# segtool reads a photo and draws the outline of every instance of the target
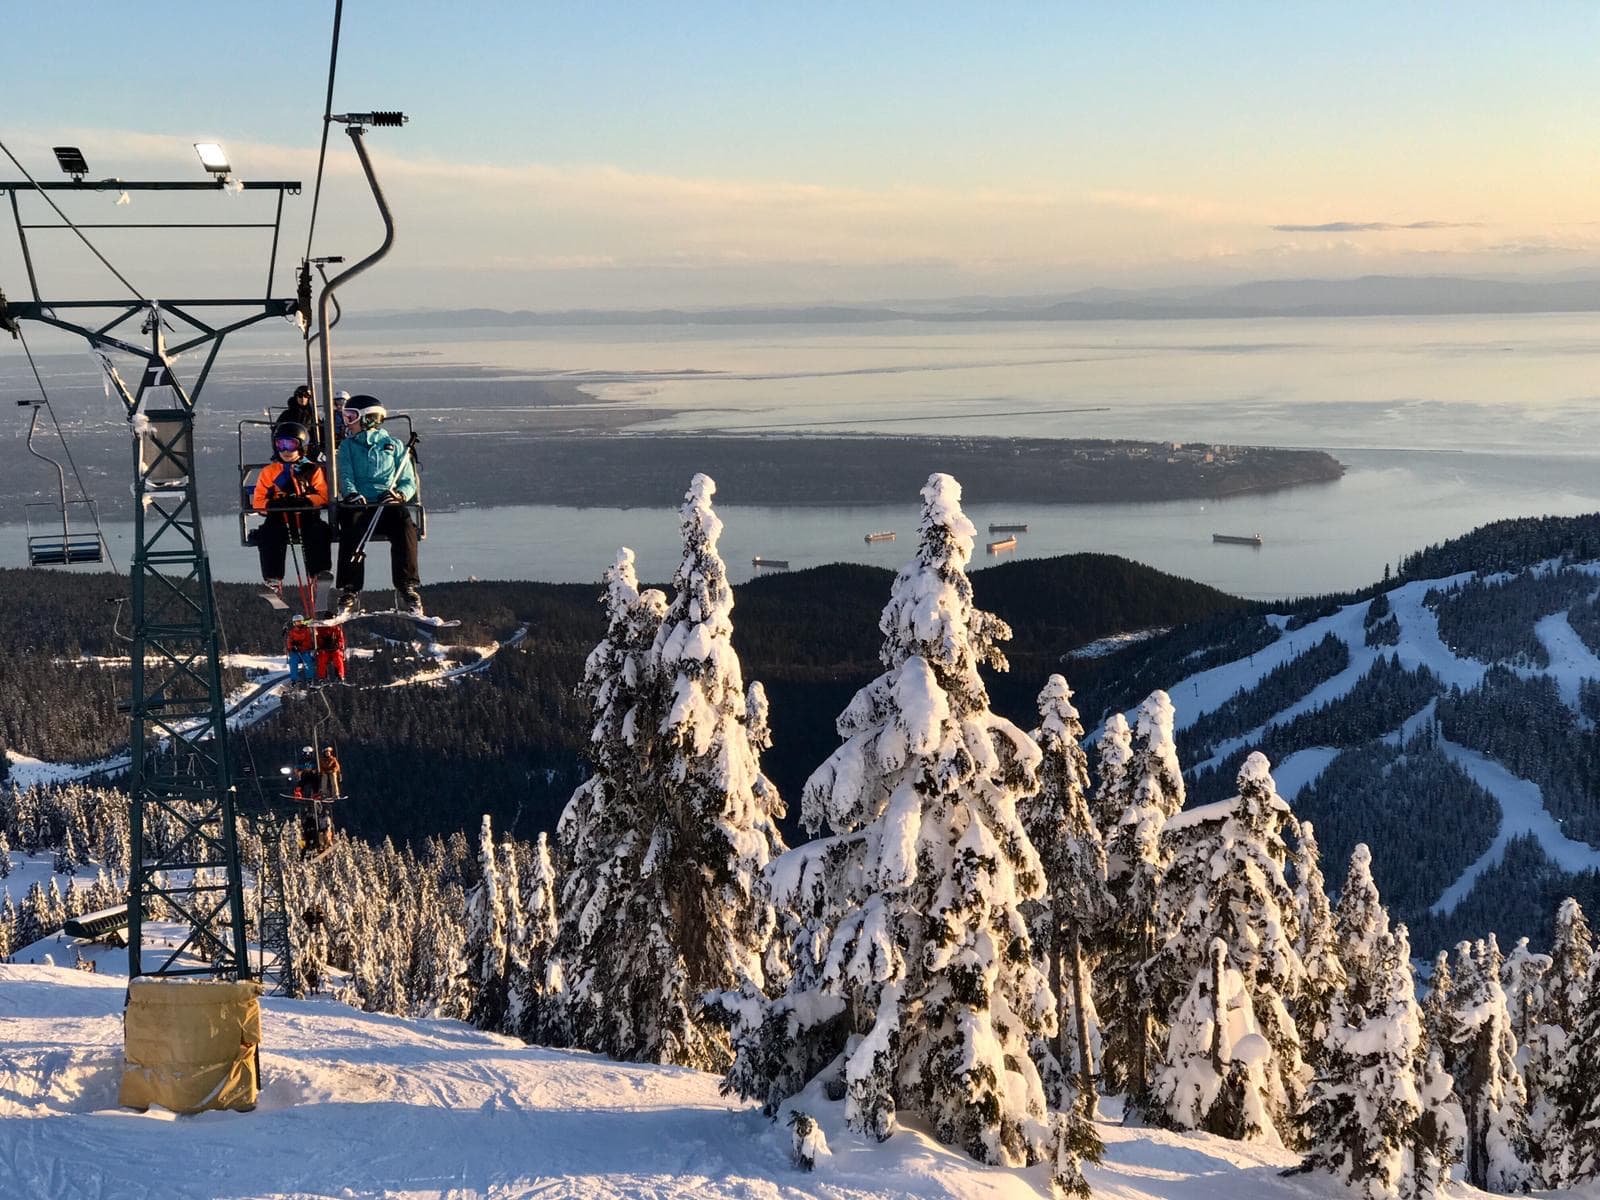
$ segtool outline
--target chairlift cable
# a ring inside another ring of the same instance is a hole
[[[19,322],[17,334],[41,394],[43,406],[49,415],[82,498],[92,503],[92,499],[78,469],[67,438],[54,411],[53,406],[26,338]],[[121,574],[118,566],[96,518],[95,523],[96,533],[100,535],[103,547],[114,573]]]
[[[328,136],[332,118],[332,98],[334,90],[342,11],[342,0],[335,0],[335,10],[331,44],[324,121],[313,198],[313,204],[309,221],[305,259],[310,260],[323,176]]]
[[[114,266],[42,188],[35,179],[4,143],[0,139],[0,150],[34,187],[37,192],[103,265],[141,302],[148,303],[148,299]]]

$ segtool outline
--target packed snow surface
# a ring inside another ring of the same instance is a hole
[[[806,1174],[790,1163],[791,1130],[718,1093],[718,1077],[684,1069],[617,1063],[593,1055],[535,1048],[452,1021],[410,1020],[358,1011],[328,999],[264,999],[263,1090],[256,1111],[179,1117],[157,1110],[141,1114],[117,1107],[124,980],[109,972],[117,956],[98,954],[103,974],[46,966],[0,965],[0,1197],[111,1200],[213,1200],[217,1198],[470,1198],[702,1198],[868,1200],[947,1197],[957,1200],[1010,1200],[1047,1195],[1044,1167],[1016,1170],[982,1167],[906,1124],[881,1145],[844,1128],[842,1103],[806,1100],[831,1150]],[[1086,1167],[1095,1195],[1119,1200],[1286,1200],[1347,1195],[1328,1177],[1277,1175],[1295,1156],[1280,1150],[1195,1135],[1128,1129],[1103,1119],[1106,1163]]]

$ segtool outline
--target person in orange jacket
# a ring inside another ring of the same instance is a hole
[[[308,429],[296,422],[284,422],[274,429],[274,460],[259,472],[252,495],[251,509],[266,519],[254,533],[252,539],[258,550],[262,576],[267,586],[281,596],[288,545],[292,542],[304,545],[307,574],[331,580],[332,554],[332,532],[322,514],[331,499],[326,469],[310,459]]]
[[[287,631],[285,646],[287,652],[290,683],[309,683],[312,678],[313,655],[316,648],[315,634],[303,615],[296,613]]]
[[[343,683],[346,675],[345,664],[346,637],[341,624],[320,624],[315,627],[315,643],[317,654],[316,670],[318,682],[326,682],[335,676]]]

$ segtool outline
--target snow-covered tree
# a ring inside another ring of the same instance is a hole
[[[1337,933],[1320,862],[1320,851],[1311,821],[1299,822],[1294,868],[1298,932],[1296,946],[1303,968],[1301,984],[1293,999],[1293,1010],[1306,1062],[1314,1069],[1320,1065],[1320,1055],[1333,993],[1346,987],[1347,977],[1337,953]]]
[[[1422,1044],[1425,1052],[1418,1078],[1419,1115],[1413,1125],[1400,1190],[1400,1200],[1437,1200],[1443,1193],[1450,1166],[1458,1160],[1465,1132],[1464,1117],[1453,1090],[1454,1084],[1438,1049],[1427,1049],[1425,1037]]]
[[[1532,951],[1527,937],[1522,937],[1506,957],[1500,974],[1512,1030],[1520,1046],[1526,1043],[1544,1008],[1544,980],[1552,965],[1551,956]]]
[[[979,665],[1004,666],[1000,644],[1011,632],[1001,620],[974,607],[967,571],[975,530],[960,508],[958,483],[937,473],[925,485],[916,559],[900,571],[880,622],[885,672],[859,691],[836,722],[844,743],[806,782],[801,817],[811,831],[831,830],[779,859],[770,870],[776,898],[812,920],[823,966],[814,979],[802,952],[785,996],[744,1014],[735,1030],[738,1055],[729,1085],[772,1103],[765,1083],[780,1077],[793,1087],[808,1064],[831,1064],[831,1083],[842,1088],[850,1127],[882,1139],[890,1136],[899,1109],[923,1118],[938,1138],[990,1163],[1020,1164],[1072,1153],[1046,1118],[1044,1090],[1028,1054],[1030,1038],[1053,1031],[1054,1000],[1033,958],[1021,904],[1043,893],[1042,869],[1017,814],[1017,801],[1037,788],[1038,747],[1024,732],[990,711]]]
[[[1594,954],[1582,995],[1573,1008],[1563,1061],[1560,1085],[1555,1094],[1561,1121],[1570,1140],[1566,1152],[1566,1176],[1569,1183],[1600,1178],[1600,1090],[1594,1083],[1600,1076],[1600,954]]]
[[[1542,980],[1543,1008],[1530,1030],[1525,1048],[1524,1078],[1527,1086],[1529,1143],[1541,1188],[1559,1188],[1573,1182],[1575,1172],[1573,1135],[1583,1122],[1583,1098],[1594,1093],[1593,1074],[1574,1078],[1571,1073],[1580,1066],[1574,1059],[1575,1037],[1583,1011],[1588,974],[1595,959],[1592,936],[1581,906],[1570,896],[1558,907],[1549,967]]]
[[[1104,843],[1109,845],[1115,835],[1122,816],[1128,806],[1128,795],[1131,784],[1128,774],[1132,753],[1132,732],[1123,713],[1114,712],[1106,720],[1097,744],[1096,786],[1091,799],[1091,811]]]
[[[22,944],[19,939],[19,915],[8,888],[0,893],[0,962],[9,962],[16,949]]]
[[[1333,995],[1321,1072],[1310,1089],[1307,1118],[1311,1147],[1305,1161],[1307,1167],[1331,1172],[1368,1200],[1398,1197],[1405,1174],[1407,1155],[1422,1113],[1416,1063],[1421,1037],[1421,1013],[1415,999],[1408,937],[1402,924],[1391,933],[1380,906],[1361,923],[1368,953],[1350,973],[1347,989]]]
[[[759,748],[767,736],[764,704],[753,728],[740,664],[731,644],[733,598],[717,545],[722,527],[710,504],[716,485],[705,475],[694,477],[680,512],[684,554],[673,580],[674,598],[664,610],[650,593],[638,594],[630,555],[622,555],[608,577],[609,626],[606,637],[590,656],[582,689],[596,718],[592,745],[597,773],[573,797],[561,822],[562,845],[570,865],[562,901],[561,961],[567,973],[575,1041],[619,1057],[725,1069],[730,1057],[727,1034],[701,1010],[705,997],[744,990],[761,993],[776,918],[761,885],[761,871],[783,845],[777,827],[783,803],[760,769]]]
[[[1049,1093],[1053,1079],[1058,1089],[1049,1097],[1055,1108],[1074,1113],[1079,1106],[1064,1088],[1066,1071],[1078,1070],[1077,1090],[1090,1114],[1094,1112],[1095,1062],[1093,1025],[1097,1022],[1084,950],[1110,915],[1110,897],[1106,887],[1106,854],[1101,838],[1087,805],[1089,782],[1087,760],[1081,744],[1084,731],[1066,679],[1053,673],[1038,696],[1039,726],[1031,732],[1043,755],[1039,773],[1039,790],[1018,805],[1024,828],[1040,856],[1049,894],[1031,907],[1030,924],[1036,952],[1046,964],[1051,988],[1057,999],[1057,1036],[1046,1057],[1051,1069],[1042,1068]]]
[[[1164,1120],[1181,1129],[1202,1129],[1231,1139],[1277,1141],[1273,1120],[1265,1100],[1270,1088],[1264,1068],[1272,1050],[1258,1028],[1244,976],[1228,964],[1228,948],[1220,937],[1209,941],[1202,965],[1194,974],[1187,992],[1172,1013],[1165,1052],[1153,1071],[1152,1096]]]
[[[1156,1094],[1163,1099],[1165,1118],[1182,1128],[1204,1128],[1237,1136],[1298,1145],[1295,1123],[1308,1077],[1298,1036],[1285,999],[1300,990],[1304,971],[1295,945],[1298,920],[1296,900],[1284,874],[1289,854],[1283,833],[1294,822],[1287,804],[1277,795],[1265,755],[1253,752],[1240,768],[1235,798],[1182,813],[1167,822],[1163,833],[1170,866],[1163,881],[1160,925],[1171,932],[1146,971],[1156,996],[1188,995],[1183,1005],[1193,1026],[1195,1005],[1229,1002],[1235,990],[1251,1010],[1248,1024],[1229,1016],[1230,1046],[1249,1033],[1266,1042],[1244,1071],[1228,1056],[1192,1043],[1194,1029],[1174,1030],[1156,1074]],[[1209,1064],[1217,1079],[1197,1092],[1189,1084]],[[1196,1106],[1197,1093],[1228,1110],[1217,1114]],[[1222,945],[1227,972],[1219,972],[1210,960],[1216,945]],[[1249,1092],[1241,1098],[1232,1094],[1240,1086]]]
[[[776,823],[785,813],[783,802],[760,768],[759,749],[770,741],[764,693],[758,691],[754,726],[739,660],[731,644],[733,596],[718,547],[723,524],[712,509],[715,482],[703,474],[694,476],[680,514],[685,554],[673,579],[674,595],[656,635],[651,658],[664,694],[656,788],[673,829],[675,878],[668,879],[679,950],[693,997],[715,989],[765,985],[765,958],[775,930],[775,915],[760,881],[766,865],[786,848]],[[711,1060],[725,1068],[726,1054],[719,1049]]]
[[[479,848],[479,881],[467,896],[466,962],[468,978],[474,990],[470,1020],[480,1028],[495,1030],[501,1028],[506,1008],[505,986],[507,957],[505,902],[489,814],[482,817]]]
[[[1353,850],[1345,879],[1334,914],[1338,957],[1348,977],[1353,980],[1366,971],[1379,939],[1389,931],[1389,921],[1371,872],[1371,854],[1368,846],[1360,842]]]
[[[561,982],[560,971],[553,954],[557,928],[555,901],[556,882],[547,835],[541,832],[522,880],[520,942],[516,958],[518,972],[511,981],[507,1031],[523,1038],[544,1043],[560,1040],[554,1009]]]
[[[1487,1190],[1510,1192],[1522,1188],[1529,1179],[1525,1088],[1517,1066],[1518,1050],[1501,981],[1502,958],[1492,933],[1487,940],[1459,946],[1454,983],[1457,1052],[1454,1078],[1466,1121],[1467,1133],[1464,1159],[1468,1181]]]
[[[1114,919],[1106,935],[1103,973],[1115,982],[1115,1008],[1105,1023],[1103,1052],[1106,1072],[1114,1085],[1127,1091],[1130,1110],[1152,1116],[1156,1109],[1149,1092],[1152,1066],[1159,1057],[1164,1036],[1144,966],[1164,943],[1167,931],[1161,924],[1160,889],[1168,864],[1160,836],[1166,822],[1183,807],[1185,791],[1173,736],[1174,710],[1168,694],[1158,689],[1139,706],[1133,726],[1130,756],[1124,768],[1126,806],[1108,843],[1108,882],[1113,899]]]
[[[646,1005],[655,988],[635,974],[628,960],[636,954],[658,968],[657,988],[673,969],[666,948],[653,936],[658,920],[647,899],[637,894],[638,866],[652,842],[645,828],[645,779],[654,755],[654,733],[643,698],[650,676],[650,651],[667,606],[659,590],[639,591],[632,550],[622,548],[605,576],[606,633],[588,657],[579,691],[593,719],[589,753],[594,773],[574,792],[557,826],[562,858],[558,955],[565,968],[571,991],[567,1014],[574,1044],[624,1054],[641,1039],[633,1023],[634,1010]],[[630,919],[645,924],[630,928]]]

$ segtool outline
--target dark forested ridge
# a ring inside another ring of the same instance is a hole
[[[587,718],[573,696],[587,655],[604,629],[597,585],[487,582],[442,584],[428,588],[430,610],[462,620],[462,627],[438,634],[454,643],[480,647],[527,627],[527,639],[498,653],[483,671],[446,686],[327,690],[334,717],[328,732],[340,749],[351,795],[341,821],[359,835],[407,840],[474,827],[484,811],[520,837],[550,828],[586,769]],[[764,682],[771,700],[774,743],[763,762],[784,795],[795,799],[805,778],[837,743],[834,720],[854,692],[880,669],[878,622],[893,574],[880,568],[841,564],[756,579],[736,589],[735,640],[747,678]],[[114,705],[127,691],[126,668],[75,661],[80,655],[125,656],[128,650],[113,624],[127,582],[119,576],[36,571],[0,571],[0,645],[17,647],[0,682],[0,746],[52,761],[90,761],[122,749],[128,727]],[[972,575],[978,602],[1014,622],[1010,675],[990,675],[998,709],[1030,726],[1039,688],[1069,650],[1099,637],[1231,611],[1242,603],[1224,594],[1112,556],[1080,555],[1004,564]],[[352,681],[389,682],[427,667],[426,648],[409,622],[367,622],[350,628],[351,645],[374,653],[351,664]],[[282,619],[247,586],[221,584],[217,595],[229,651],[260,654],[281,651]],[[306,739],[321,703],[291,703],[241,738],[241,759],[267,779]]]

